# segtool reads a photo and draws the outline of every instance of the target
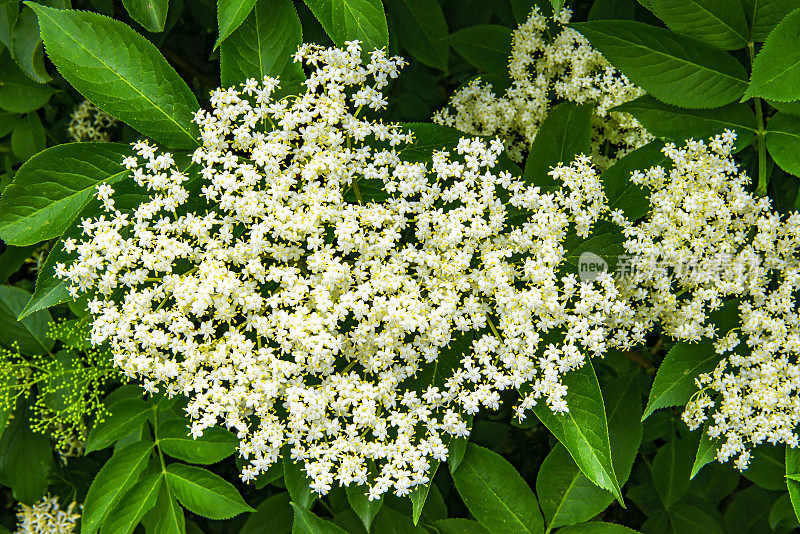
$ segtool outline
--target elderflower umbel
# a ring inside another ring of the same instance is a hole
[[[117,120],[112,116],[106,113],[95,106],[89,100],[84,100],[81,104],[77,106],[72,114],[68,129],[69,137],[76,142],[106,142],[110,141],[110,130],[117,125]]]
[[[800,421],[800,323],[795,296],[800,286],[800,214],[794,213],[784,219],[772,209],[768,199],[755,197],[745,190],[751,179],[739,170],[731,155],[736,134],[727,130],[707,143],[689,140],[681,149],[669,143],[662,150],[671,162],[671,169],[658,166],[633,174],[631,180],[648,188],[651,210],[645,220],[635,223],[626,220],[621,212],[612,214],[628,238],[623,245],[632,258],[631,275],[620,281],[620,291],[629,297],[639,322],[651,324],[658,321],[669,336],[689,342],[711,337],[720,360],[713,372],[701,374],[696,381],[700,389],[688,403],[682,419],[694,430],[708,420],[707,434],[718,441],[717,457],[722,463],[734,457],[737,469],[747,468],[752,448],[762,443],[785,443],[793,447],[799,443],[795,428]],[[738,311],[738,324],[730,329],[712,321],[712,314],[727,302]]]
[[[592,120],[592,157],[595,164],[605,169],[615,157],[620,157],[629,150],[643,145],[653,138],[627,113],[608,111],[613,107],[634,99],[645,93],[619,72],[575,30],[564,27],[550,43],[545,36],[548,32],[548,18],[535,6],[526,22],[520,25],[513,35],[509,72],[513,84],[501,97],[495,94],[491,85],[476,79],[452,95],[449,107],[435,113],[434,122],[450,126],[471,134],[498,135],[504,142],[512,160],[521,161],[537,134],[550,109],[554,97],[579,104],[592,103],[596,105]],[[554,21],[559,25],[568,23],[572,12],[565,8]]]
[[[751,240],[750,231],[768,217],[772,217],[768,198],[757,199],[745,190],[750,180],[746,174],[740,173],[730,154],[736,134],[727,130],[708,143],[690,140],[681,149],[669,143],[662,150],[670,161],[671,169],[658,166],[631,174],[631,182],[644,186],[649,191],[650,211],[643,221],[632,223],[619,210],[611,216],[623,228],[625,249],[631,256],[630,275],[620,281],[636,303],[638,314],[652,322],[659,321],[667,334],[678,340],[695,341],[714,336],[714,325],[708,322],[709,313],[720,308],[725,300],[757,291],[765,275],[759,271],[760,246]]]
[[[30,506],[21,503],[17,514],[18,522],[16,534],[72,534],[75,530],[77,521],[80,517],[79,506],[74,501],[65,509],[61,509],[58,498],[46,496],[40,501]]]
[[[314,491],[326,494],[333,485],[368,484],[371,499],[391,489],[400,496],[429,480],[432,462],[446,460],[449,440],[469,433],[463,414],[499,407],[501,390],[529,387],[518,413],[543,400],[555,411],[568,411],[561,376],[624,339],[607,340],[616,320],[630,320],[610,276],[588,284],[558,273],[567,255],[562,243],[570,231],[585,236],[607,207],[599,178],[584,158],[550,173],[562,187],[546,193],[498,169],[502,142],[463,138],[452,151],[436,151],[427,163],[404,158],[413,136],[398,126],[358,116],[364,107],[379,111],[388,104],[381,91],[404,63],[376,49],[364,65],[358,42],[341,49],[302,45],[295,56],[312,68],[303,94],[276,100],[271,96],[279,81],[271,77],[212,92],[212,111],[195,113],[203,144],[191,157],[198,169],[180,170],[173,157],[142,141],[134,145],[138,156],[125,160],[137,185],[149,191],[149,198],[127,213],[118,208],[110,185],[96,191],[106,213],[82,222],[84,237],[64,244],[78,259],[56,269],[75,293],[91,292],[92,342],[110,344],[115,364],[150,390],[186,394],[193,436],[219,423],[238,433],[240,454],[250,461],[241,474],[246,481],[265,471],[284,454],[303,463]],[[384,196],[366,196],[377,188]]]

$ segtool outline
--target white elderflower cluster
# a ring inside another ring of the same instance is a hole
[[[703,374],[696,380],[699,390],[688,403],[682,419],[694,430],[708,420],[708,436],[718,441],[717,459],[723,463],[734,457],[736,468],[746,469],[752,448],[762,443],[798,445],[795,427],[800,421],[800,317],[795,299],[800,283],[800,214],[795,213],[783,220],[766,198],[757,198],[746,190],[751,178],[739,170],[731,155],[735,134],[727,130],[707,143],[689,140],[684,148],[668,145],[663,149],[673,165],[669,170],[659,166],[633,174],[631,180],[649,189],[651,210],[646,220],[635,224],[625,220],[621,213],[612,214],[626,235],[625,249],[632,255],[629,275],[621,280],[621,291],[629,296],[640,320],[659,323],[667,334],[678,340],[694,341],[711,337],[721,361],[713,372]],[[714,320],[711,314],[722,307],[728,301],[736,319],[732,328]]]
[[[735,133],[727,131],[712,139],[710,143],[690,140],[683,148],[667,143],[662,151],[670,160],[670,168],[659,166],[633,173],[629,180],[649,190],[650,211],[644,221],[629,222],[621,211],[612,213],[612,219],[621,226],[626,239],[624,247],[629,256],[626,276],[619,281],[635,303],[639,317],[652,323],[658,321],[666,334],[678,340],[694,341],[715,336],[715,326],[709,322],[709,313],[720,308],[727,299],[751,293],[761,287],[765,275],[759,266],[760,248],[752,240],[751,231],[771,214],[769,199],[753,197],[746,189],[751,179],[740,171],[731,156]]]
[[[80,517],[79,506],[73,501],[66,509],[62,509],[57,497],[45,496],[41,501],[31,506],[26,505],[21,503],[17,514],[18,522],[16,534],[72,534],[75,530],[77,521]]]
[[[76,142],[106,142],[110,141],[110,129],[117,125],[118,121],[112,116],[106,113],[98,108],[88,100],[84,100],[81,104],[76,107],[71,116],[71,119],[67,130],[70,138]]]
[[[496,135],[503,139],[511,159],[520,163],[535,138],[554,101],[560,99],[581,104],[594,103],[592,146],[592,159],[598,167],[605,168],[617,157],[650,141],[651,137],[630,114],[608,111],[613,107],[634,99],[645,93],[619,72],[575,30],[563,27],[551,42],[547,40],[548,18],[535,6],[528,20],[514,32],[509,68],[512,84],[501,97],[495,94],[492,85],[476,79],[453,95],[448,107],[435,113],[434,122],[450,126],[471,134]],[[559,26],[568,23],[572,12],[566,8],[554,19]]]
[[[446,460],[450,438],[470,432],[462,415],[499,407],[501,390],[528,387],[519,414],[543,399],[554,411],[567,411],[562,375],[630,338],[608,335],[620,322],[633,320],[610,277],[587,283],[559,273],[567,255],[562,243],[569,231],[584,236],[607,208],[600,181],[586,157],[551,172],[562,188],[547,193],[497,169],[503,143],[463,138],[452,151],[436,151],[428,163],[404,160],[403,151],[414,139],[398,126],[359,116],[364,107],[377,111],[388,105],[381,91],[404,63],[376,49],[364,65],[357,41],[342,49],[302,45],[295,57],[312,68],[303,94],[273,100],[278,79],[249,80],[240,87],[214,91],[211,110],[195,113],[203,141],[191,158],[199,170],[180,171],[173,157],[142,141],[134,145],[138,155],[124,162],[150,198],[127,214],[118,209],[111,185],[97,187],[105,214],[82,222],[83,238],[63,243],[78,259],[56,271],[70,282],[72,295],[89,292],[93,344],[109,342],[115,364],[131,377],[141,378],[147,390],[186,394],[194,436],[219,423],[238,433],[240,454],[251,461],[241,474],[246,481],[265,471],[284,453],[303,463],[314,491],[326,494],[333,485],[368,484],[370,499],[390,490],[401,496],[429,480],[432,462]],[[366,196],[379,189],[384,196]]]

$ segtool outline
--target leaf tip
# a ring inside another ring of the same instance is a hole
[[[40,10],[44,11],[47,7],[40,4],[32,0],[26,0],[22,2],[22,3],[34,11],[38,16]],[[51,8],[49,9],[53,9],[55,8]]]

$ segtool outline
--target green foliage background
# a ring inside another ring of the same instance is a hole
[[[557,417],[544,406],[520,424],[508,409],[476,415],[470,440],[453,442],[448,462],[439,466],[432,484],[405,497],[368,502],[359,488],[335,489],[324,498],[312,493],[299,466],[286,459],[250,485],[239,482],[234,435],[220,428],[195,441],[187,436],[181,400],[147,396],[108,367],[108,356],[88,346],[85,307],[69,297],[64,283],[54,277],[54,265],[66,257],[61,240],[78,232],[75,221],[98,210],[91,193],[98,183],[121,181],[129,142],[145,136],[178,153],[195,148],[197,133],[190,114],[207,103],[209,90],[265,75],[281,75],[286,93],[297,89],[304,73],[289,58],[301,41],[337,45],[354,38],[404,56],[410,63],[390,88],[389,121],[426,124],[455,89],[479,75],[499,89],[509,85],[507,63],[513,30],[529,16],[534,0],[179,0],[0,0],[0,251],[0,344],[4,347],[0,420],[0,532],[14,530],[18,502],[33,504],[46,493],[84,503],[80,533],[220,533],[550,533],[786,533],[800,528],[794,506],[800,505],[800,454],[767,444],[755,450],[751,467],[743,474],[713,461],[715,445],[680,422],[680,410],[695,390],[694,375],[714,368],[718,358],[709,344],[671,343],[654,333],[644,347],[609,356],[568,375],[570,414]],[[602,175],[611,202],[631,215],[641,216],[642,197],[625,187],[630,170],[660,163],[659,143],[711,136],[725,128],[736,129],[739,139],[737,159],[754,179],[753,191],[770,196],[783,214],[800,206],[800,3],[788,0],[574,0],[572,25],[647,94],[618,108],[635,116],[659,140],[625,157]],[[553,108],[520,173],[532,181],[552,165],[588,149],[589,109],[566,103]],[[86,98],[121,121],[113,142],[65,145],[71,112]],[[452,145],[459,137],[444,127],[414,124],[421,150]],[[77,434],[85,437],[85,455],[64,458],[62,437]],[[118,206],[137,205],[142,193],[121,188]],[[560,9],[564,1],[536,2],[544,10]],[[553,138],[569,138],[571,143],[554,148]]]

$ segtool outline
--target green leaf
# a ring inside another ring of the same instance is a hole
[[[529,183],[541,186],[556,185],[555,179],[548,174],[552,168],[561,164],[568,165],[580,154],[589,154],[591,146],[591,119],[593,106],[589,104],[579,105],[573,103],[565,102],[552,108],[542,125],[531,147],[526,163],[523,177]]]
[[[786,102],[782,102],[771,100],[767,100],[767,103],[781,112],[796,116],[800,116],[800,101]]]
[[[785,459],[787,486],[792,505],[796,516],[800,522],[800,448],[794,447],[786,447],[786,454]]]
[[[0,284],[6,284],[9,278],[21,268],[27,258],[31,257],[37,246],[18,247],[7,245],[5,249],[0,256]]]
[[[380,510],[383,503],[383,496],[375,500],[369,500],[367,495],[368,489],[366,486],[359,486],[351,485],[346,488],[347,499],[352,509],[361,520],[367,532],[369,532],[373,520]]]
[[[44,128],[36,112],[26,114],[16,123],[13,129],[11,137],[11,147],[15,157],[21,161],[25,161],[46,148],[46,136]]]
[[[19,16],[19,0],[0,0],[0,43],[4,44],[13,54],[12,33]]]
[[[514,467],[501,456],[485,448],[472,444],[468,444],[464,459],[452,475],[459,494],[472,515],[485,527],[494,534],[513,533],[539,533],[545,530],[536,497]]]
[[[718,520],[713,517],[706,511],[696,506],[679,503],[673,506],[668,512],[669,521],[671,525],[673,534],[724,534],[724,531]]]
[[[228,87],[241,83],[250,77],[260,81],[266,76],[280,77],[281,81],[280,93],[287,94],[300,91],[300,83],[305,79],[301,65],[292,61],[292,57],[303,40],[301,23],[294,6],[291,0],[258,0],[252,10],[243,22],[222,44],[220,50],[220,64],[222,85]]]
[[[791,101],[800,99],[800,49],[797,45],[800,34],[800,9],[796,9],[785,18],[778,25],[769,35],[754,61],[749,85],[742,99],[744,100],[753,97],[761,97],[779,101]]]
[[[434,521],[433,524],[437,529],[440,534],[489,534],[489,531],[475,521],[469,519],[459,518],[449,518]]]
[[[169,0],[122,0],[123,5],[133,19],[150,32],[156,33],[164,31],[166,22],[169,4]]]
[[[47,239],[61,236],[72,223],[93,194],[97,185],[101,183],[114,183],[129,173],[121,161],[132,153],[129,146],[113,143],[72,143],[53,147],[39,153],[26,162],[17,172],[13,180],[0,199],[0,236],[6,243],[19,246],[31,245]]]
[[[413,525],[417,525],[423,512],[430,490],[433,485],[433,479],[440,464],[439,460],[433,460],[429,476],[430,480],[425,484],[416,486],[408,496],[412,504],[412,515]]]
[[[20,402],[14,417],[10,419],[0,439],[0,480],[4,486],[12,487],[12,493],[14,498],[29,505],[33,504],[44,496],[48,486],[48,475],[53,465],[53,452],[49,440],[45,435],[31,430],[28,409]]]
[[[462,29],[449,35],[450,43],[457,53],[463,57],[469,64],[481,71],[494,74],[507,74],[509,57],[511,51],[512,31],[508,27],[494,24],[481,24]]]
[[[146,402],[140,399],[123,399],[107,407],[109,413],[105,416],[104,420],[96,424],[90,432],[86,442],[85,450],[87,454],[110,446],[119,439],[141,427],[149,417],[150,407]]]
[[[279,460],[271,465],[266,472],[259,474],[253,482],[254,482],[256,489],[261,489],[265,487],[269,484],[283,477],[283,462]],[[241,457],[237,457],[237,466],[239,461],[244,465],[244,461]]]
[[[779,22],[785,18],[789,13],[797,7],[797,0],[742,0],[749,21],[751,26],[751,35],[753,40],[759,42],[763,41]]]
[[[671,30],[697,38],[713,46],[726,50],[732,50],[745,48],[749,39],[749,29],[743,8],[738,1],[731,2],[726,0],[650,0],[647,7],[664,21]]]
[[[554,13],[558,14],[563,9],[566,0],[550,0],[553,10]]]
[[[143,134],[170,148],[196,148],[199,129],[192,121],[193,113],[200,107],[194,95],[186,84],[151,43],[124,24],[99,14],[87,12],[55,9],[28,3],[37,13],[48,55],[64,77],[83,95],[104,111],[128,124]]]
[[[657,450],[651,466],[651,471],[654,485],[664,507],[668,510],[682,498],[688,492],[690,481],[690,475],[692,468],[692,454],[695,448],[694,444],[691,440],[683,439],[673,436],[671,440]]]
[[[569,411],[565,413],[554,413],[544,401],[538,402],[533,408],[534,413],[565,447],[583,473],[596,485],[611,492],[622,503],[622,496],[612,463],[607,420],[602,394],[591,362],[587,360],[581,368],[570,371],[564,375],[563,384],[568,388],[567,401]]]
[[[110,512],[123,496],[135,483],[146,466],[153,447],[153,443],[141,441],[127,446],[117,451],[103,466],[98,472],[89,489],[83,507],[81,522],[81,534],[95,534],[105,522]]]
[[[28,77],[38,83],[45,83],[51,81],[52,77],[45,68],[42,41],[40,37],[40,31],[36,16],[30,8],[24,8],[20,14],[13,32],[12,48],[14,59]]]
[[[611,210],[621,209],[629,220],[634,221],[644,216],[648,211],[650,206],[646,191],[641,187],[631,182],[630,179],[632,172],[660,165],[665,167],[671,160],[662,151],[664,144],[659,141],[653,141],[627,154],[604,171],[600,177]]]
[[[449,470],[451,474],[458,468],[465,454],[468,441],[469,440],[465,437],[452,438],[448,448],[449,452],[447,460]],[[472,416],[470,416],[468,420],[468,427],[471,427],[471,420]]]
[[[294,510],[294,519],[292,529],[292,534],[347,534],[345,530],[333,523],[322,519],[295,502],[291,502],[292,509]]]
[[[255,511],[247,505],[234,486],[219,476],[203,468],[175,463],[167,465],[166,478],[171,489],[185,508],[198,515],[212,519],[228,519],[241,513]]]
[[[734,130],[737,135],[735,146],[739,149],[746,147],[755,135],[755,115],[750,107],[743,103],[733,103],[714,110],[693,110],[665,104],[648,95],[644,95],[634,100],[613,108],[612,110],[631,114],[644,126],[647,131],[657,137],[680,144],[689,139],[708,139],[726,129]]]
[[[155,506],[163,478],[160,472],[148,476],[136,483],[117,504],[102,527],[103,534],[131,534],[147,512]]]
[[[615,20],[624,19],[634,19],[635,15],[635,4],[626,0],[595,0],[592,5],[587,17],[588,20],[596,20],[611,19]]]
[[[214,50],[243,23],[250,13],[256,4],[256,0],[217,0],[217,16],[219,32],[218,38],[214,45]]]
[[[773,504],[770,510],[769,519],[770,528],[774,531],[780,525],[784,525],[792,529],[800,527],[798,520],[795,515],[793,507],[788,493],[783,493]]]
[[[581,33],[616,67],[620,69],[631,81],[665,103],[688,108],[716,108],[737,100],[744,92],[747,82],[744,67],[732,56],[701,41],[665,29],[634,21],[595,21],[583,23],[574,23],[568,25]]]
[[[401,45],[408,50],[413,58],[429,66],[447,73],[449,56],[448,27],[442,8],[436,0],[389,0],[390,12],[394,14],[398,21],[394,28]]]
[[[736,493],[732,501],[725,511],[723,519],[727,532],[739,534],[761,534],[765,532],[765,527],[768,523],[768,517],[771,505],[774,498],[774,493],[766,491],[756,486],[751,486]]]
[[[367,53],[376,48],[388,47],[389,42],[386,18],[381,0],[303,0],[323,27],[334,43],[338,46],[343,46],[345,41],[356,40],[361,41],[363,51]]]
[[[558,530],[558,534],[635,534],[637,531],[623,525],[596,521],[592,522],[578,524],[562,528]]]
[[[785,446],[781,445],[775,445],[768,443],[764,443],[751,451],[752,458],[747,469],[742,472],[743,476],[758,486],[768,490],[778,491],[782,490],[786,487],[785,476]]]
[[[563,446],[559,443],[546,457],[539,470],[536,487],[539,500],[548,527],[552,528],[587,521],[606,509],[615,498],[611,493],[596,486],[582,473]],[[605,399],[608,409],[609,431],[613,466],[621,484],[625,483],[637,454],[642,437],[641,406],[638,369],[609,383],[606,389]]]
[[[292,524],[293,516],[291,510],[289,494],[286,492],[282,492],[265,499],[262,503],[256,507],[256,511],[248,517],[238,534],[261,534],[267,531],[271,534],[288,534],[292,529]]]
[[[131,384],[126,384],[118,387],[109,393],[103,400],[103,404],[108,407],[121,401],[131,399],[143,400],[145,394],[145,390],[137,384],[133,383]]]
[[[709,464],[707,468],[703,469],[690,484],[690,494],[706,502],[717,504],[728,496],[737,486],[740,482],[740,474],[738,470],[732,469],[730,464],[722,464],[718,462],[714,462]]]
[[[311,490],[309,486],[311,482],[303,470],[301,464],[292,460],[289,453],[283,455],[283,463],[284,483],[290,495],[293,502],[300,506],[307,508],[316,500],[316,494]]]
[[[212,427],[205,430],[202,436],[195,439],[190,437],[186,419],[169,419],[159,424],[158,431],[159,444],[164,453],[175,458],[191,463],[202,464],[214,464],[230,456],[234,453],[239,442],[235,435],[226,429],[219,427]]]
[[[454,148],[462,137],[466,137],[465,133],[453,128],[430,123],[402,123],[403,128],[412,131],[414,138],[414,142],[402,148],[399,152],[404,161],[430,163],[432,160],[432,155],[434,151],[443,150],[450,150]]]
[[[707,422],[702,429],[699,443],[694,463],[691,470],[690,479],[694,479],[702,467],[715,460],[716,458],[717,451],[720,445],[719,440],[710,438],[707,431],[710,423]]]
[[[659,366],[650,394],[648,403],[643,415],[643,420],[650,416],[656,409],[672,406],[684,405],[697,389],[695,380],[699,374],[712,371],[721,359],[710,341],[705,340],[698,343],[680,342],[675,343]]]
[[[64,262],[67,258],[67,254],[64,250],[62,241],[58,241],[54,248],[48,255],[37,276],[34,294],[30,298],[18,315],[18,319],[22,320],[35,313],[45,311],[47,308],[73,300],[68,291],[69,281],[55,277],[55,267],[58,262]]]
[[[8,112],[4,112],[0,111],[0,137],[4,137],[13,130],[14,127],[20,118],[19,114]],[[0,193],[3,193],[5,190],[0,187]]]
[[[16,320],[30,297],[29,293],[16,287],[6,286],[0,286],[0,343],[7,347],[17,344],[21,353],[26,355],[45,354],[53,347],[55,342],[47,336],[48,327],[52,319],[47,311],[42,310],[20,320]]]
[[[0,62],[0,109],[16,113],[26,113],[34,111],[45,105],[56,91],[48,85],[31,82],[30,78],[26,76],[12,60],[6,58]]]
[[[778,166],[785,171],[796,176],[800,176],[800,117],[779,112],[770,119],[767,125],[766,145],[770,155]]]
[[[169,484],[165,483],[162,486],[153,509],[147,513],[146,518],[150,519],[153,526],[152,532],[160,534],[182,534],[186,533],[184,511],[170,490]],[[148,528],[148,532],[152,531]]]
[[[376,517],[373,528],[373,533],[390,534],[427,534],[431,531],[421,526],[414,526],[405,509],[403,512],[397,511],[388,506],[384,506]],[[353,532],[353,527],[347,528],[346,523],[338,523],[342,526],[346,528],[349,532]],[[364,533],[360,528],[357,531]]]

